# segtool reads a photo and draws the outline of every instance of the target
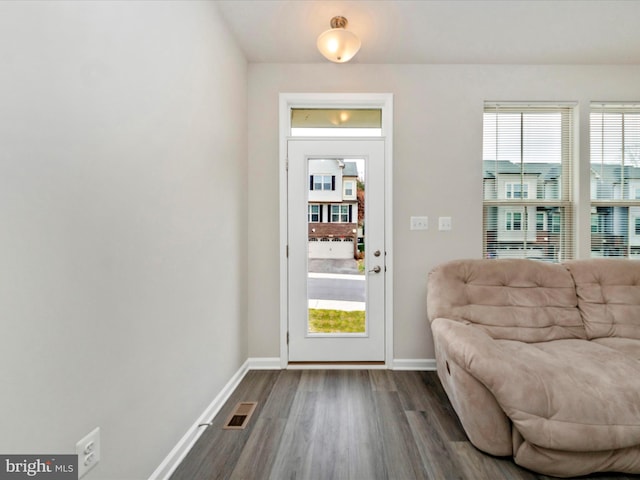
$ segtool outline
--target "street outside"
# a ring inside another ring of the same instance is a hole
[[[311,259],[309,263],[308,288],[309,308],[318,309],[330,309],[348,311],[365,310],[366,294],[366,276],[358,271],[357,262],[352,260]]]

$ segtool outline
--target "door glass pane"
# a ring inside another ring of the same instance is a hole
[[[365,242],[364,224],[365,202],[365,159],[326,158],[308,160],[308,243],[308,313],[307,334],[366,334],[366,276],[364,270]]]

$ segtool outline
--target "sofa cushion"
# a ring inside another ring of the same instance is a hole
[[[604,472],[608,471],[632,473],[640,473],[640,445],[620,449],[599,451],[573,452],[543,448],[519,438],[516,429],[514,432],[514,458],[514,462],[521,466],[545,475],[572,478],[589,474],[595,472]],[[625,480],[631,478],[626,476],[598,476],[587,477],[592,478]]]
[[[565,263],[572,275],[575,282],[578,299],[578,305],[583,318],[588,338],[617,337],[640,339],[640,262],[634,260],[618,259],[594,259],[590,260],[569,261]]]
[[[461,330],[466,331],[472,330],[480,339],[480,344],[484,340],[494,342],[486,333],[458,322],[441,318],[433,321],[432,326],[438,374],[445,391],[460,420],[469,439],[473,445],[482,450],[493,455],[502,456],[512,455],[512,432],[511,423],[492,393],[477,379],[469,373],[463,357],[458,356],[460,350],[454,347],[454,356],[449,355],[450,346],[460,340],[456,333]]]
[[[605,337],[601,338],[595,339],[591,341],[620,352],[640,362],[640,339],[630,339],[618,337]]]
[[[494,340],[476,326],[441,318],[434,320],[432,326],[437,329],[440,340],[448,339],[447,353],[449,358],[484,385],[495,397],[500,406],[526,441],[544,448],[577,452],[590,452],[625,448],[640,444],[640,362],[627,354],[592,341],[569,339],[537,343],[526,343],[509,340]]]
[[[491,390],[515,426],[526,440],[542,447],[570,451],[594,451],[625,448],[640,444],[640,362],[625,353],[594,342],[583,340],[561,340],[534,344],[526,344],[510,341],[498,341],[505,356],[513,357],[511,373],[492,371],[484,374],[493,377]]]
[[[586,338],[584,326],[578,310],[574,283],[568,271],[561,265],[521,259],[500,259],[496,260],[459,260],[448,262],[437,267],[430,273],[428,287],[428,313],[430,321],[442,317],[475,324],[495,339],[511,339],[526,342],[539,342],[557,339]]]

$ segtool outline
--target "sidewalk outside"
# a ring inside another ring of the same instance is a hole
[[[314,273],[327,273],[346,274],[363,275],[359,271],[357,261],[354,259],[309,259],[308,267],[308,271]]]

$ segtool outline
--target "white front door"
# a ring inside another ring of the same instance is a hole
[[[288,139],[288,302],[289,362],[361,361],[383,361],[385,357],[385,195],[384,189],[385,155],[384,138],[366,139],[296,139]]]

